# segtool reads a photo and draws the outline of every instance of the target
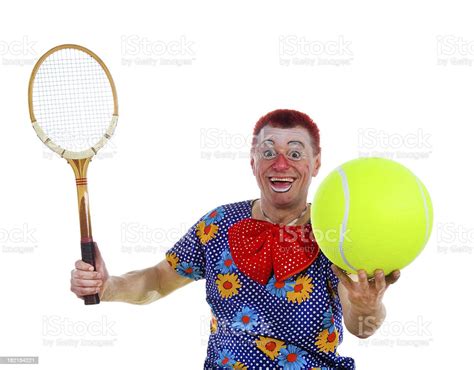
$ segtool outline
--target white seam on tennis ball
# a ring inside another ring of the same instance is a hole
[[[349,188],[346,175],[342,167],[338,167],[337,169],[340,176],[341,176],[344,194],[345,207],[344,212],[343,222],[341,227],[339,241],[339,250],[342,258],[348,267],[349,266],[352,270],[358,271],[353,265],[349,263],[344,253],[344,237],[347,227],[349,211],[350,201],[350,195]]]
[[[428,207],[426,198],[424,193],[423,188],[418,178],[415,176],[416,181],[422,196],[424,206],[425,214],[425,221],[426,219],[425,225],[426,223],[425,232],[424,245],[425,245],[428,239],[430,224],[429,219],[430,221]]]

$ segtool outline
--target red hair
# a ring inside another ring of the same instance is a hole
[[[277,109],[261,117],[257,122],[253,130],[252,151],[253,151],[257,141],[257,137],[263,127],[270,124],[272,127],[283,128],[303,127],[307,130],[310,136],[314,152],[314,154],[318,154],[321,150],[320,145],[320,140],[319,129],[313,120],[307,115],[299,111],[287,109]]]

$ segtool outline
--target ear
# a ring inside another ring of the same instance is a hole
[[[251,158],[250,163],[252,170],[254,176],[256,176],[255,161],[253,155],[254,154],[251,154]]]
[[[321,152],[319,152],[315,157],[315,161],[312,170],[312,177],[314,177],[318,174],[320,166],[321,166]]]

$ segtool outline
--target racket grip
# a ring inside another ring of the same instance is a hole
[[[88,242],[81,242],[81,248],[82,260],[85,262],[94,266],[95,271],[94,242],[92,241]],[[99,304],[100,302],[99,296],[96,292],[96,294],[84,296],[84,301],[85,305]]]

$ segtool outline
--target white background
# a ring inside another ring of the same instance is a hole
[[[473,322],[470,305],[474,234],[471,164],[474,82],[474,30],[468,1],[347,1],[327,2],[299,1],[293,3],[274,1],[66,2],[62,1],[12,2],[2,6],[0,25],[1,176],[0,231],[0,356],[38,356],[43,369],[123,368],[152,369],[201,369],[204,362],[210,318],[203,281],[196,282],[149,306],[108,303],[86,308],[69,290],[69,276],[75,260],[79,258],[78,227],[73,174],[68,165],[44,148],[30,126],[27,102],[27,84],[33,64],[44,52],[60,43],[82,44],[100,55],[112,72],[119,92],[120,120],[113,141],[90,166],[89,177],[94,234],[112,275],[147,267],[164,259],[164,253],[199,217],[217,205],[259,197],[259,191],[249,166],[248,143],[253,125],[260,116],[276,108],[293,108],[307,113],[320,125],[323,165],[310,190],[309,199],[325,175],[342,162],[367,154],[389,156],[412,169],[428,187],[434,204],[435,218],[431,239],[420,257],[402,272],[401,280],[386,293],[387,323],[373,337],[362,341],[347,333],[339,353],[354,357],[359,369],[468,368]],[[85,345],[85,340],[95,340],[94,345]]]

